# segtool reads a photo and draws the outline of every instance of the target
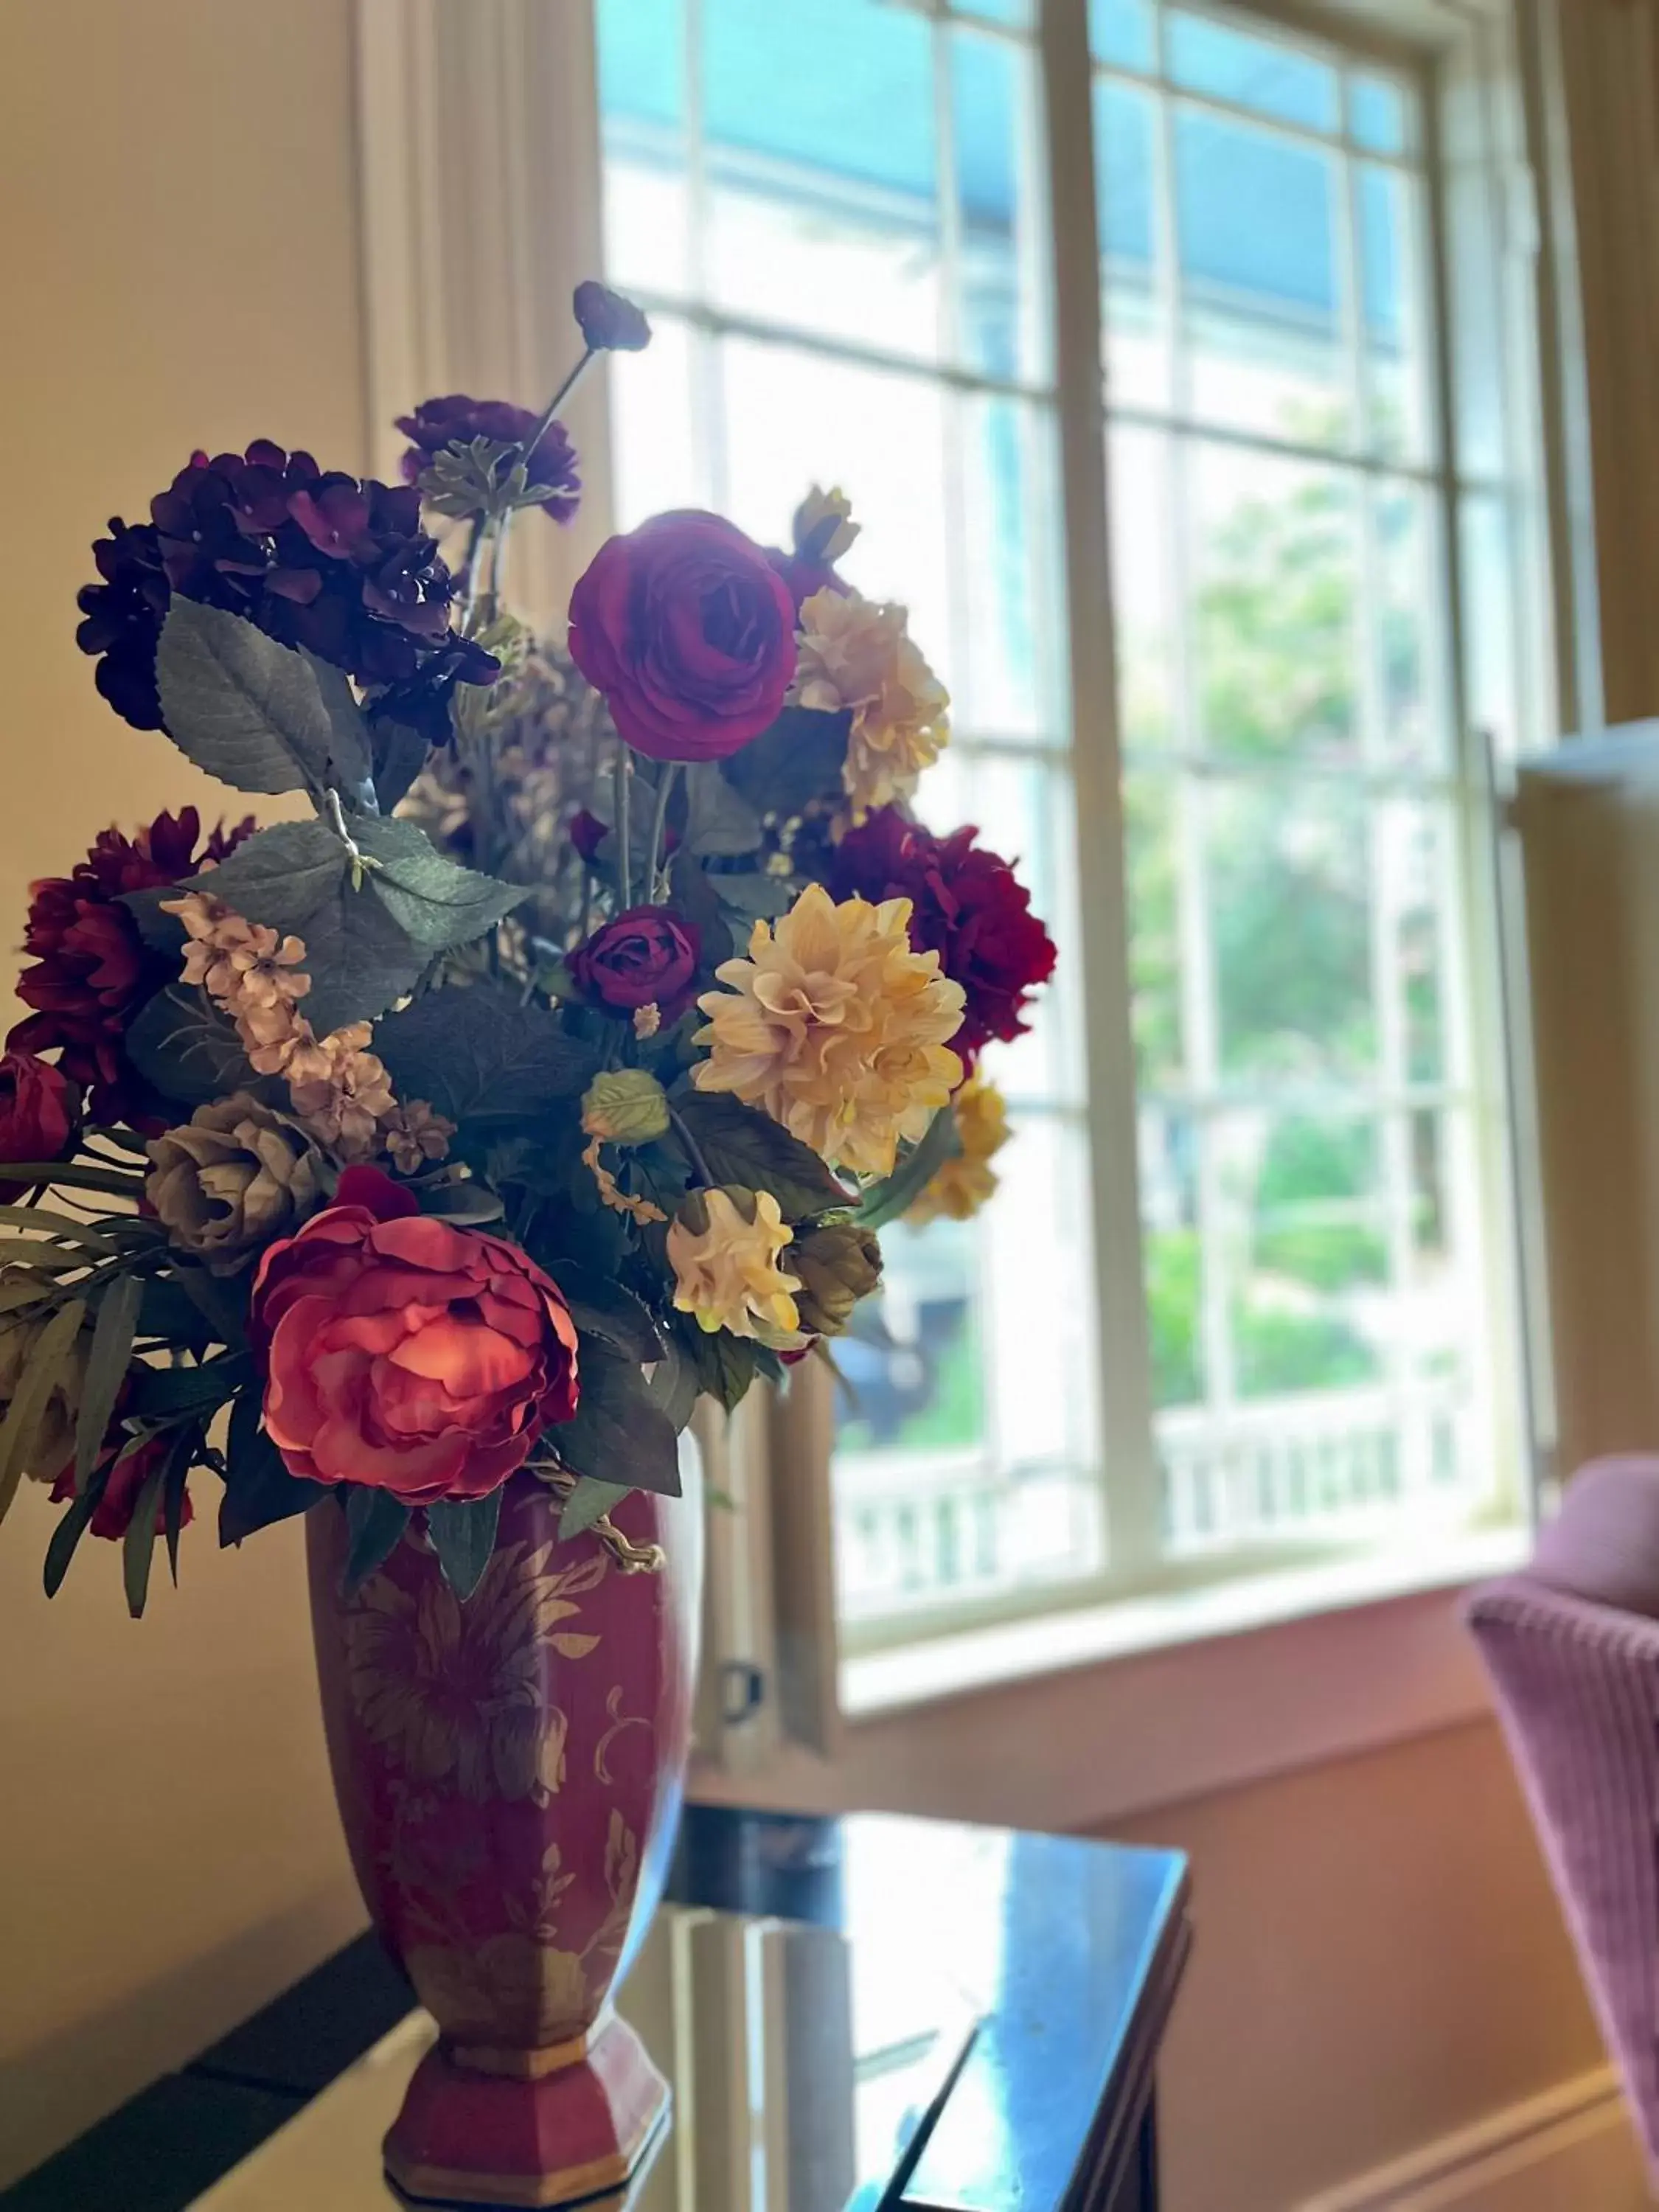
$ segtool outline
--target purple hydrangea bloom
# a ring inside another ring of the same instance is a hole
[[[522,444],[534,429],[540,413],[501,400],[477,400],[463,392],[424,400],[412,414],[397,418],[396,427],[412,441],[401,459],[401,473],[412,485],[436,453],[450,444],[466,444],[479,437],[509,445]],[[579,510],[580,487],[577,458],[562,423],[551,422],[529,458],[526,472],[530,484],[548,489],[541,507],[556,523],[568,524]]]

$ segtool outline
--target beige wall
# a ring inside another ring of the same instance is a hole
[[[1178,1846],[1192,1855],[1195,1943],[1162,2071],[1162,2116],[1168,2212],[1277,2212],[1601,2063],[1603,2053],[1497,1728],[1482,1722],[1144,1816],[1114,1831],[1121,1840]]]
[[[131,733],[103,708],[73,640],[76,588],[91,575],[88,545],[114,510],[135,518],[198,443],[215,449],[263,433],[353,466],[365,448],[351,117],[350,0],[0,0],[0,479],[7,487],[0,801],[0,941],[17,939],[29,877],[69,866],[102,823],[143,816],[205,790],[163,738]],[[240,1554],[216,1552],[210,1514],[185,1537],[180,1591],[159,1582],[142,1626],[125,1618],[116,1548],[88,1541],[61,1597],[48,1607],[39,1582],[50,1516],[36,1492],[0,1531],[0,2186],[156,2070],[183,2057],[343,1938],[360,1917],[331,1813],[314,1712],[295,1529],[274,1530]]]
[[[350,124],[349,0],[0,0],[8,65],[0,76],[1,444],[9,494],[0,913],[15,935],[29,875],[68,866],[99,824],[191,795],[192,779],[163,739],[129,733],[100,708],[72,638],[74,589],[88,574],[86,544],[112,509],[135,514],[190,451],[268,433],[351,465],[365,449]],[[218,1555],[206,1522],[186,1535],[181,1590],[159,1583],[143,1626],[125,1620],[113,1552],[89,1543],[52,1607],[38,1588],[49,1514],[31,1494],[0,1536],[0,2184],[301,1972],[357,1923],[328,1796],[307,1652],[295,1530],[270,1531],[241,1554]],[[1500,1747],[1485,1727],[1459,1730],[1137,1820],[1133,1834],[1194,1852],[1200,1938],[1165,2075],[1172,2212],[1261,2212],[1594,2063],[1598,2050]]]

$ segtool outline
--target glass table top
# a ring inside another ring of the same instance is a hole
[[[1186,1951],[1185,1865],[1177,1855],[875,1815],[831,1821],[690,1809],[670,1892],[617,1999],[672,2087],[670,2112],[627,2190],[591,2203],[604,2212],[878,2212],[878,2207],[924,2206],[948,2212],[1091,2212],[1110,2201],[1150,2092],[1152,2063]],[[380,2174],[379,2143],[434,2031],[424,2013],[411,2011],[347,2063],[318,2056],[330,2033],[326,2011],[308,2025],[296,2007],[306,1984],[185,2070],[196,2080],[282,2088],[308,2101],[210,2186],[141,2202],[213,2212],[380,2212],[400,2201]],[[24,2197],[27,2209],[89,2203],[85,2162],[69,2195]],[[396,2011],[396,1984],[380,1995],[380,2024]]]

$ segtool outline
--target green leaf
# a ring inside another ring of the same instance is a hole
[[[175,1262],[172,1281],[209,1325],[216,1340],[233,1350],[245,1344],[247,1314],[247,1283],[243,1278],[240,1297],[227,1279],[216,1277],[203,1267],[180,1261]]]
[[[505,1212],[501,1200],[486,1183],[466,1178],[434,1185],[418,1193],[422,1211],[453,1224],[469,1225],[483,1224],[501,1220]]]
[[[696,1394],[714,1397],[728,1413],[741,1401],[755,1379],[757,1348],[751,1340],[735,1337],[727,1331],[704,1332],[693,1318],[677,1315],[675,1341],[695,1376]]]
[[[349,854],[337,834],[319,819],[278,823],[243,841],[217,867],[204,871],[179,888],[216,896],[246,919],[285,933],[305,935],[313,915],[338,895],[348,871]]]
[[[685,771],[686,818],[681,848],[696,858],[736,857],[754,852],[763,841],[763,826],[757,810],[723,776],[716,762],[689,764]]]
[[[130,1613],[136,1620],[143,1614],[152,1565],[167,1468],[166,1462],[155,1468],[143,1483],[123,1542],[123,1578]]]
[[[710,972],[732,955],[734,941],[716,889],[717,879],[709,874],[698,860],[682,849],[676,850],[668,866],[673,906],[696,927],[701,940],[701,966]]]
[[[584,1091],[599,1063],[596,1050],[568,1033],[559,1017],[538,1007],[520,1006],[517,994],[489,985],[440,988],[386,1018],[377,1025],[374,1048],[387,1066],[399,1098],[424,1098],[457,1122],[537,1117],[554,1100],[574,1097]]]
[[[239,1543],[259,1528],[307,1510],[330,1494],[328,1486],[291,1475],[263,1426],[260,1392],[252,1386],[238,1396],[232,1409],[226,1451],[226,1486],[219,1517],[219,1539],[222,1547]]]
[[[674,1095],[672,1106],[695,1140],[714,1182],[772,1192],[788,1223],[852,1204],[851,1196],[816,1152],[769,1116],[727,1094],[688,1088]]]
[[[152,1419],[187,1413],[209,1412],[228,1401],[249,1379],[252,1364],[246,1352],[228,1352],[201,1365],[164,1368],[141,1366],[134,1370],[133,1386],[127,1410],[136,1418]]]
[[[572,1420],[548,1428],[545,1437],[562,1464],[573,1473],[676,1497],[681,1493],[676,1431],[652,1398],[636,1363],[590,1337],[582,1346],[578,1364],[580,1394],[577,1413]]]
[[[629,1493],[631,1486],[600,1480],[588,1476],[580,1477],[564,1504],[557,1528],[560,1540],[567,1540],[586,1531]]]
[[[405,795],[422,768],[430,747],[426,734],[386,715],[370,717],[374,785],[381,814],[387,815]]]
[[[204,1440],[201,1431],[184,1431],[177,1437],[165,1465],[161,1518],[168,1554],[169,1571],[175,1589],[178,1584],[178,1557],[188,1476],[196,1455]]]
[[[644,1304],[617,1280],[576,1264],[562,1261],[556,1263],[553,1276],[581,1333],[602,1337],[609,1346],[641,1364],[661,1359],[665,1340]]]
[[[35,1444],[40,1420],[67,1364],[87,1311],[85,1300],[72,1297],[56,1312],[42,1331],[0,1426],[0,1521],[9,1510]]]
[[[107,1486],[110,1468],[96,1469],[90,1481],[78,1491],[62,1513],[48,1546],[44,1564],[43,1583],[47,1598],[54,1597],[65,1578],[71,1559]]]
[[[648,1393],[678,1432],[683,1431],[692,1415],[698,1395],[698,1377],[696,1369],[686,1357],[677,1340],[671,1337],[666,1340],[663,1357],[653,1364],[646,1378]]]
[[[953,1109],[947,1106],[938,1110],[921,1139],[898,1164],[892,1175],[867,1189],[855,1208],[854,1218],[864,1227],[878,1229],[906,1211],[928,1183],[942,1164],[961,1148]]]
[[[143,1173],[131,1173],[74,1162],[40,1163],[6,1161],[3,1164],[5,1180],[9,1182],[49,1185],[70,1189],[84,1189],[137,1200],[143,1196]]]
[[[840,799],[851,717],[846,709],[833,714],[789,706],[770,728],[732,755],[723,764],[722,774],[763,817],[788,817],[800,814],[813,800]]]
[[[156,679],[167,731],[182,751],[210,774],[242,791],[273,793],[324,786],[337,780],[333,766],[336,734],[313,668],[301,653],[283,646],[238,617],[175,593],[163,625],[156,655]]]
[[[94,1225],[40,1207],[0,1205],[0,1224],[14,1227],[40,1230],[54,1243],[82,1248],[81,1265],[88,1258],[110,1259],[118,1255],[118,1247]],[[12,1170],[9,1162],[3,1164],[9,1178]]]
[[[501,1492],[498,1489],[480,1498],[441,1502],[426,1508],[427,1528],[444,1576],[459,1600],[465,1603],[475,1591],[494,1550],[501,1504]]]
[[[477,939],[530,895],[527,887],[511,884],[462,866],[443,856],[416,824],[394,817],[353,821],[349,827],[362,849],[380,862],[368,876],[368,885],[411,942],[430,953],[453,948]]]
[[[378,797],[371,779],[371,753],[369,735],[363,711],[358,705],[349,678],[342,669],[301,647],[301,657],[311,672],[329,719],[331,772],[328,780],[362,803],[365,795],[372,806],[378,807]]]
[[[191,1106],[258,1085],[233,1024],[216,1009],[199,988],[179,982],[168,987],[145,1004],[125,1035],[125,1051],[142,1075],[166,1098]]]
[[[790,910],[798,895],[796,886],[788,878],[763,872],[745,872],[738,873],[721,873],[711,878],[723,908],[741,924],[748,925],[757,919],[775,919]]]
[[[348,1553],[343,1580],[343,1595],[349,1596],[385,1563],[403,1537],[410,1518],[410,1509],[385,1490],[353,1485],[345,1488],[345,1506],[349,1533]]]
[[[143,1285],[137,1276],[129,1273],[118,1276],[105,1293],[98,1307],[76,1419],[75,1468],[76,1491],[84,1489],[100,1453],[126,1376],[143,1296]]]

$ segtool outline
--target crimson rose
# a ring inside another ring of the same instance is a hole
[[[111,1540],[125,1540],[144,1487],[171,1449],[171,1438],[158,1434],[114,1460],[106,1486],[88,1525],[92,1535]],[[58,1476],[50,1492],[52,1502],[65,1503],[76,1494],[72,1460]],[[116,1431],[106,1443],[106,1456],[122,1452],[128,1440],[125,1434]],[[187,1488],[183,1494],[179,1526],[187,1526],[194,1517],[192,1503]],[[164,1521],[159,1512],[155,1527],[157,1537],[164,1533]]]
[[[908,935],[915,951],[936,950],[944,973],[963,988],[966,1001],[963,1021],[950,1044],[969,1073],[990,1039],[1011,1041],[1028,1026],[1023,1017],[1031,991],[1053,974],[1057,950],[1008,861],[975,842],[978,831],[969,825],[941,840],[890,806],[875,810],[833,850],[827,886],[837,900],[857,895],[876,902],[902,896],[913,902]]]
[[[724,519],[699,510],[665,513],[605,544],[574,589],[570,604],[569,651],[585,678],[604,695],[621,736],[640,751],[661,761],[724,758],[775,722],[796,670],[795,611],[789,590],[759,547]]]
[[[599,928],[568,956],[568,967],[575,985],[590,1002],[628,1012],[651,1003],[659,1006],[665,1024],[671,1025],[684,1010],[695,988],[701,945],[698,930],[668,908],[648,905],[626,910]]]
[[[53,1162],[66,1155],[72,1146],[80,1107],[80,1088],[59,1071],[30,1052],[13,1049],[0,1058],[0,1161]],[[26,1188],[25,1184],[0,1182],[0,1201],[7,1200]]]
[[[522,1464],[544,1425],[570,1419],[578,1405],[577,1332],[560,1291],[522,1250],[495,1237],[417,1213],[412,1196],[378,1169],[350,1168],[341,1178],[337,1202],[266,1249],[252,1288],[252,1337],[266,1366],[264,1427],[295,1477],[385,1489],[410,1506],[481,1497],[496,1489]]]

